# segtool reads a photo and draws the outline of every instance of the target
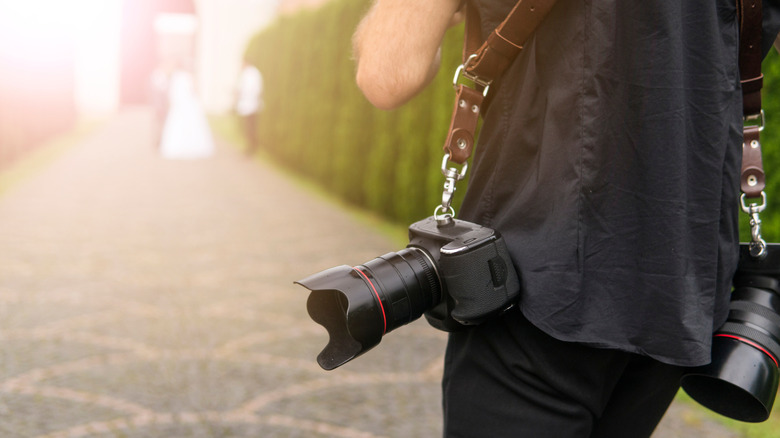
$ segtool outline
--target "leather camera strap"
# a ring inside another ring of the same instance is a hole
[[[556,0],[519,0],[505,19],[491,34],[486,41],[482,42],[480,17],[476,8],[470,1],[466,1],[466,19],[463,55],[463,67],[467,76],[476,80],[475,90],[460,84],[456,85],[456,99],[448,135],[443,149],[449,154],[450,160],[463,165],[473,152],[476,128],[484,97],[483,91],[489,84],[498,79],[522,49],[525,42],[543,20],[554,4]],[[762,49],[761,45],[762,7],[761,0],[736,0],[740,27],[740,71],[743,96],[743,114],[746,120],[758,120],[758,125],[747,125],[744,129],[743,160],[741,175],[741,191],[749,198],[761,197],[765,184],[759,133],[763,124],[763,116],[761,110],[761,92],[763,77],[761,71]]]
[[[463,165],[471,155],[474,145],[476,128],[487,88],[492,82],[498,79],[522,50],[523,46],[549,12],[556,0],[519,0],[506,18],[489,36],[484,42],[481,35],[481,20],[477,9],[469,0],[466,0],[466,18],[462,69],[464,76],[474,81],[476,85],[472,88],[456,83],[456,99],[449,131],[443,149],[450,155],[450,160]]]
[[[470,50],[464,53],[465,70],[467,74],[479,78],[484,82],[491,82],[498,79],[523,49],[523,45],[547,15],[557,0],[521,0],[515,5],[506,18],[488,37],[482,44],[479,13],[472,3],[467,3],[467,21],[477,24],[466,28],[466,32],[464,48]],[[467,62],[472,53],[477,55],[471,61]]]
[[[761,96],[761,90],[763,83],[763,76],[761,72],[762,50],[762,0],[737,0],[737,7],[740,29],[740,41],[739,64],[743,97],[743,116],[747,122],[744,127],[743,156],[741,175],[741,190],[747,198],[760,198],[765,187],[765,174],[763,169],[761,148],[759,136],[760,131],[763,127],[763,118]],[[757,121],[751,125],[750,121]]]

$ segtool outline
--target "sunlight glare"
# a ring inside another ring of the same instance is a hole
[[[75,101],[80,110],[104,112],[115,106],[117,101],[119,43],[121,0],[0,0],[0,39],[4,41],[0,46],[0,55],[20,69],[33,65],[39,65],[47,59],[65,56],[72,57],[75,64]]]
[[[13,0],[0,0],[0,16],[6,30],[31,39],[36,42],[59,36],[67,37],[76,35],[90,25],[97,17],[97,11],[102,0],[27,0],[23,1]]]

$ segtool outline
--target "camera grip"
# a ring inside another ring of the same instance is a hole
[[[446,289],[453,302],[451,315],[454,320],[465,325],[475,325],[507,308],[516,301],[520,290],[520,282],[503,239],[499,237],[481,246],[458,254],[442,254],[440,264]]]

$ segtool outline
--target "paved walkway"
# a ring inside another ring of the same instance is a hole
[[[309,320],[304,308],[308,292],[291,281],[333,265],[359,263],[401,247],[335,207],[302,191],[271,168],[246,159],[231,147],[220,147],[213,159],[183,162],[159,160],[150,144],[152,115],[142,110],[127,110],[47,168],[0,196],[0,437],[346,437],[438,437],[440,433],[440,380],[444,335],[420,321],[389,334],[374,351],[333,372],[322,371],[313,360],[328,338],[323,329]],[[730,433],[683,406],[676,406],[654,437],[732,437]]]

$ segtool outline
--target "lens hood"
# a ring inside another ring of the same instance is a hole
[[[326,328],[330,341],[317,357],[318,364],[325,370],[331,370],[347,362],[374,347],[380,342],[385,330],[383,323],[385,317],[381,311],[381,306],[377,305],[379,299],[374,294],[366,292],[366,283],[353,267],[342,265],[318,273],[296,282],[311,291],[307,301],[307,310],[312,320]]]
[[[780,371],[770,355],[761,350],[759,346],[750,345],[743,340],[725,336],[715,336],[713,340],[713,355],[711,364],[691,369],[682,377],[681,385],[685,392],[700,404],[722,415],[744,422],[761,422],[769,418],[776,395]]]

